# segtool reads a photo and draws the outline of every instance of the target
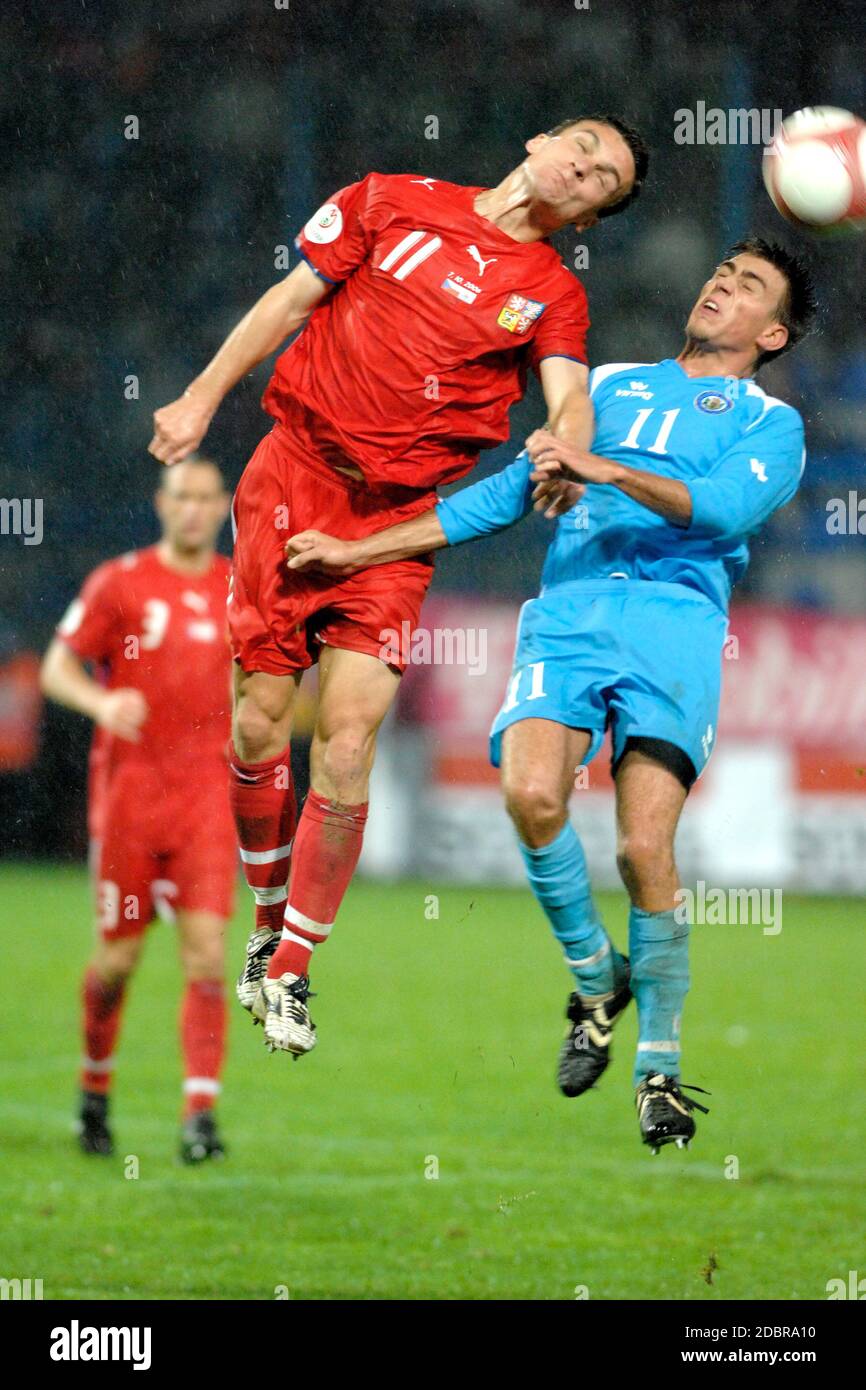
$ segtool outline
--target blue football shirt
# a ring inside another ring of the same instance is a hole
[[[563,583],[618,576],[683,584],[704,594],[726,611],[731,589],[748,565],[748,538],[796,493],[805,463],[803,420],[794,408],[767,394],[751,379],[688,376],[673,358],[655,364],[617,363],[600,366],[590,373],[590,392],[595,405],[596,425],[592,453],[684,482],[691,495],[692,517],[688,527],[675,526],[610,485],[589,484],[582,502],[559,519],[542,574],[543,592]],[[436,511],[450,545],[512,525],[531,509],[531,463],[524,451],[510,466],[439,503]]]

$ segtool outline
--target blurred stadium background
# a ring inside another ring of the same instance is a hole
[[[411,8],[332,1],[325,5],[144,0],[122,16],[109,4],[60,7],[38,2],[0,19],[0,47],[9,76],[0,98],[6,155],[0,255],[4,264],[3,496],[44,499],[43,543],[0,536],[0,798],[4,819],[3,856],[82,857],[85,721],[41,706],[35,687],[36,658],[85,574],[103,558],[155,538],[151,496],[158,466],[145,453],[153,407],[174,398],[255,298],[277,277],[296,229],[329,192],[370,170],[416,170],[462,182],[492,183],[518,159],[523,138],[581,110],[621,109],[640,125],[653,147],[652,178],[636,210],[587,236],[592,361],[656,359],[676,352],[684,313],[708,267],[731,240],[751,228],[797,243],[762,192],[759,146],[676,144],[675,112],[710,107],[789,111],[812,100],[866,111],[862,6],[797,3],[655,6],[621,0],[584,9],[563,0],[421,0]],[[763,375],[764,387],[796,403],[806,417],[810,454],[802,492],[759,540],[734,613],[721,751],[689,808],[682,834],[685,873],[847,890],[866,888],[866,708],[866,561],[860,534],[830,534],[826,504],[858,488],[866,439],[866,279],[861,241],[811,246],[824,308],[819,333]],[[484,758],[485,729],[505,686],[515,605],[535,590],[548,531],[537,518],[508,536],[443,555],[438,563],[436,622],[487,631],[486,671],[415,669],[387,738],[402,766],[416,768],[418,833],[399,855],[386,808],[408,800],[382,763],[367,872],[489,873],[519,881],[519,866]],[[267,423],[257,404],[268,373],[261,368],[223,406],[206,443],[233,485]],[[585,797],[574,800],[598,870],[612,878],[605,769],[597,759]],[[484,456],[484,468],[499,468],[542,415],[536,388],[513,414],[513,444]],[[729,790],[746,761],[755,798],[733,825]],[[482,815],[489,855],[468,846],[460,827]],[[562,235],[562,256],[573,264],[577,237]],[[63,785],[62,807],[46,791]]]

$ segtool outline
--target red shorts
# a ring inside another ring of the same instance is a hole
[[[260,443],[244,472],[235,494],[233,512],[236,531],[231,595],[228,610],[233,655],[244,670],[283,675],[308,668],[316,661],[320,644],[374,655],[400,670],[407,664],[401,657],[418,622],[421,605],[433,574],[432,558],[424,557],[372,567],[341,579],[287,569],[284,548],[289,536],[310,528],[350,541],[416,516],[436,504],[436,492],[398,487],[374,489],[335,470],[334,463],[347,465],[351,462],[315,435],[315,417],[296,404],[290,428],[279,423]]]
[[[226,769],[195,768],[185,786],[167,786],[159,769],[126,765],[117,769],[103,792],[99,808],[100,839],[91,841],[91,868],[96,898],[97,928],[105,939],[140,935],[157,914],[172,921],[176,910],[209,911],[223,918],[232,916],[238,868],[236,832],[228,800]],[[193,778],[196,791],[190,795],[190,783]]]

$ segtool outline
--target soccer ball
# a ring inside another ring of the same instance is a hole
[[[766,189],[779,212],[794,225],[815,232],[865,229],[866,225],[866,122],[844,109],[824,106],[804,108],[787,118],[764,153],[763,176]]]

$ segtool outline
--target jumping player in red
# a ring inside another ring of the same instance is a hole
[[[176,922],[185,985],[180,1022],[185,1077],[181,1155],[188,1163],[223,1154],[213,1112],[225,1050],[224,924],[232,912],[237,869],[236,842],[228,795],[225,751],[230,729],[230,654],[225,613],[230,565],[213,547],[230,505],[218,467],[204,459],[192,459],[164,475],[155,500],[163,537],[156,545],[107,561],[90,575],[60,624],[42,665],[42,685],[47,696],[92,718],[96,726],[91,752],[88,819],[99,939],[83,983],[84,1046],[79,1123],[80,1145],[87,1153],[112,1153],[107,1100],[126,984],[138,963],[146,929],[156,913]]]
[[[253,455],[235,495],[236,542],[229,616],[235,666],[231,787],[242,858],[256,901],[256,924],[238,986],[239,999],[265,1024],[266,1045],[301,1055],[317,1040],[307,1007],[310,952],[327,938],[360,854],[377,730],[396,693],[403,663],[395,659],[390,635],[414,628],[433,568],[425,556],[336,579],[288,570],[283,551],[288,536],[307,527],[355,539],[431,507],[437,487],[467,474],[481,450],[507,439],[509,406],[523,394],[528,366],[540,375],[551,431],[568,443],[588,449],[594,426],[587,389],[585,293],[547,239],[568,224],[582,232],[634,200],[646,172],[647,152],[637,133],[615,116],[570,120],[527,141],[524,161],[493,188],[457,186],[432,177],[373,174],[339,191],[312,216],[295,242],[303,262],[259,300],[180,399],[156,412],[152,454],[174,465],[198,446],[227,390],[303,325],[303,330],[279,359],[262,404],[277,422]],[[299,676],[318,659],[321,692],[311,755],[311,788],[298,824],[287,746]],[[574,495],[560,482],[547,490],[551,511],[573,505]]]

